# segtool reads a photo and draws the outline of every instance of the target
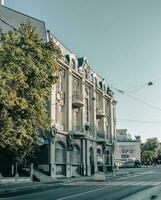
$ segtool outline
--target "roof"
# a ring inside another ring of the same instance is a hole
[[[46,33],[45,22],[42,21],[34,18],[25,14],[19,12],[11,9],[5,6],[0,5],[0,19],[1,19],[5,22],[6,22],[10,25],[14,27],[15,29],[19,29],[20,25],[21,24],[30,22],[33,27],[35,27],[36,30],[40,38],[44,40],[42,41],[46,41],[47,37],[46,38]],[[0,25],[1,29],[5,32],[9,32],[7,31],[11,30],[11,27],[1,21],[0,20]]]
[[[80,57],[82,58],[78,58],[78,67],[81,67],[83,65],[84,61],[84,57]]]

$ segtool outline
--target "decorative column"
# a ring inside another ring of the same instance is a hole
[[[52,138],[48,139],[49,151],[49,172],[51,177],[56,177],[56,171],[55,156],[55,137],[54,140],[52,140],[50,139]],[[54,127],[56,122],[55,119],[56,103],[56,85],[53,85],[52,87],[51,94],[50,107],[51,127]]]

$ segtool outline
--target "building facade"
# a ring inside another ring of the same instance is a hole
[[[40,159],[39,166],[40,169],[49,173],[51,177],[56,177],[65,176],[69,177],[83,175],[89,176],[93,174],[97,171],[105,171],[112,169],[114,157],[113,147],[116,133],[116,117],[115,110],[116,102],[112,92],[105,83],[104,79],[94,72],[89,65],[86,57],[78,58],[72,52],[66,48],[53,36],[48,31],[48,37],[58,44],[61,49],[64,56],[59,62],[60,70],[60,76],[57,83],[52,88],[50,108],[51,118],[51,125],[53,128],[53,140],[45,143],[41,148],[43,152],[48,152],[48,156],[45,161]],[[40,154],[44,156],[44,153]]]
[[[141,141],[140,136],[135,136],[135,139],[132,139],[131,135],[127,132],[127,129],[119,129],[115,132],[117,133],[116,136],[115,153],[115,160],[116,162],[123,161],[137,160],[140,161],[141,159]]]
[[[57,83],[52,87],[51,94],[51,100],[49,103],[49,111],[51,119],[52,134],[50,138],[44,138],[41,146],[40,147],[40,152],[37,164],[38,168],[52,177],[59,177],[64,176],[69,177],[83,175],[89,176],[93,174],[97,171],[104,171],[111,170],[114,164],[114,143],[116,132],[116,117],[115,110],[116,102],[112,92],[105,82],[103,78],[93,71],[89,65],[86,57],[78,58],[49,32],[46,32],[45,23],[41,21],[8,8],[0,5],[0,26],[4,32],[14,28],[18,29],[21,24],[30,21],[31,25],[35,27],[40,37],[43,41],[52,40],[61,48],[63,56],[58,62],[60,69],[60,75]]]

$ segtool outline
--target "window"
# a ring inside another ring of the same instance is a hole
[[[107,149],[105,156],[105,163],[106,165],[110,165],[110,153]]]
[[[77,165],[81,164],[80,163],[80,150],[78,146],[76,145],[74,145],[73,151],[71,153],[71,163]]]
[[[89,87],[87,86],[86,85],[85,94],[85,122],[89,122],[88,123],[90,122],[90,105],[91,101],[90,103],[91,95],[91,91]]]
[[[65,123],[65,121],[64,117],[65,119],[65,114],[64,109],[65,111],[64,105],[61,105],[60,108],[60,123],[61,127],[60,125],[60,130],[63,131],[65,130],[65,125],[64,127]]]
[[[66,166],[64,165],[57,165],[56,168],[56,175],[66,175]]]
[[[108,131],[109,129],[108,125],[106,125],[106,139],[109,140],[110,140],[110,132]]]
[[[80,80],[77,78],[73,77],[72,83],[73,85],[72,84],[73,88],[72,87],[73,91],[73,98],[74,98],[77,99],[75,98],[79,99],[80,95],[81,88],[80,87]]]
[[[55,159],[56,163],[61,164],[65,164],[66,160],[66,158],[65,153],[66,153],[64,144],[60,142],[56,142],[55,149]]]
[[[55,122],[62,125],[63,123],[64,125],[65,117],[65,84],[66,86],[65,81],[65,70],[61,70],[60,73],[59,79],[58,80],[54,87],[56,89],[55,96]],[[63,129],[62,131],[64,131]]]
[[[88,98],[85,98],[85,121],[88,122],[89,122],[89,102]]]
[[[108,117],[110,116],[110,101],[106,99],[105,100],[105,112]]]
[[[100,147],[98,147],[97,150],[97,164],[98,164],[102,165],[103,163],[103,158],[102,151]]]

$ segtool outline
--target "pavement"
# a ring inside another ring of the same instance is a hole
[[[5,200],[49,200],[93,200],[140,200],[161,199],[161,166],[159,167],[154,167],[131,169],[121,169],[118,171],[116,176],[114,176],[110,173],[108,173],[105,181],[94,181],[89,179],[92,177],[79,177],[61,180],[58,180],[58,182],[49,182],[47,183],[39,182],[33,184],[37,184],[37,187],[41,184],[44,185],[41,188],[36,188],[35,191],[28,189],[27,192],[22,188],[22,191],[19,193],[11,193],[9,197],[8,193],[5,197],[4,194],[0,199]],[[18,187],[23,187],[22,184]],[[30,183],[31,187],[33,183]]]
[[[37,192],[50,190],[51,189],[61,187],[64,183],[66,184],[74,182],[89,181],[93,181],[93,177],[92,176],[86,177],[88,176],[82,176],[80,177],[66,178],[56,179],[52,181],[48,182],[37,182],[13,183],[0,184],[0,198],[4,197],[8,197],[20,195]],[[130,174],[133,174],[134,172],[127,173],[127,171],[123,170],[125,171],[119,171],[114,173],[108,172],[106,175],[106,180],[112,180],[119,176],[126,176]]]
[[[44,191],[51,190],[55,188],[58,188],[65,184],[67,185],[72,183],[77,182],[93,181],[93,177],[92,176],[86,177],[88,176],[80,176],[82,177],[66,178],[56,179],[52,181],[48,182],[40,182],[16,183],[0,184],[0,198],[5,197],[12,197],[25,194],[39,192]],[[136,169],[120,169],[114,173],[110,172],[109,171],[106,175],[106,180],[108,181],[117,179],[119,177],[125,177],[139,173],[139,168],[138,170]]]

